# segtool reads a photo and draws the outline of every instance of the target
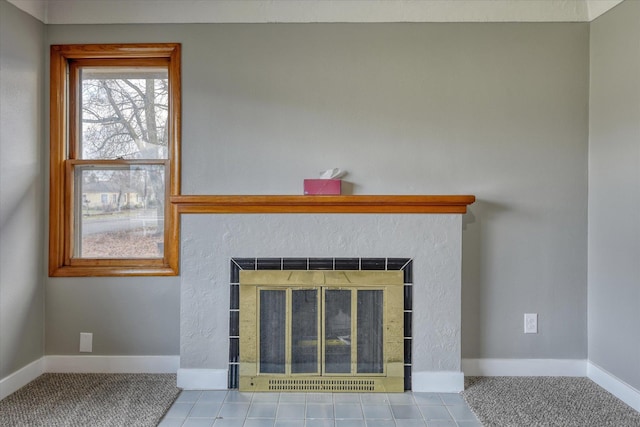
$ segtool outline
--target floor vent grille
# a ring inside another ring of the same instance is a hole
[[[269,380],[268,388],[272,391],[325,391],[348,392],[367,392],[374,391],[375,387],[375,380],[346,380],[327,379],[307,380],[285,379]]]

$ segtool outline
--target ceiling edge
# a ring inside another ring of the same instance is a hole
[[[589,21],[592,21],[624,1],[625,0],[586,0]]]
[[[241,1],[233,0],[155,0],[151,9],[147,0],[6,0],[46,24],[132,24],[155,23],[270,23],[275,22],[292,23],[335,22],[590,22],[625,0],[404,0],[245,0]]]
[[[42,22],[47,24],[47,2],[44,0],[7,0],[8,2]]]

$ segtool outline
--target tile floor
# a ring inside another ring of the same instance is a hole
[[[160,423],[159,427],[343,427],[482,427],[460,394],[424,393],[407,392],[398,394],[372,393],[243,393],[233,390],[218,390],[214,391],[183,391]]]

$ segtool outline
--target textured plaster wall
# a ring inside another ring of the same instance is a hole
[[[0,0],[0,379],[42,357],[44,333],[43,243],[45,239],[43,229],[44,215],[42,138],[44,91],[43,87],[44,69],[44,25],[4,0]]]
[[[640,391],[640,284],[640,137],[640,2],[628,0],[594,22],[591,31],[591,75],[589,173],[589,360]]]
[[[226,369],[228,364],[229,266],[231,257],[409,257],[414,259],[413,268],[413,371],[460,371],[460,345],[461,215],[365,215],[357,214],[305,215],[193,215],[184,217],[182,224],[181,337],[181,368],[207,368]]]

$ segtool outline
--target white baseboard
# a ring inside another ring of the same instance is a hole
[[[84,356],[62,355],[60,356],[44,356],[0,380],[0,400],[6,397],[37,378],[44,373],[175,373],[179,370],[180,356]]]
[[[426,392],[449,393],[458,393],[464,390],[464,375],[462,372],[452,371],[424,371],[420,372],[412,372],[412,383],[411,387],[413,392]]]
[[[566,376],[583,377],[587,375],[587,361],[584,359],[462,359],[462,370],[466,376]]]
[[[177,373],[177,387],[187,390],[219,390],[228,388],[228,371],[225,369],[186,369],[180,368]]]
[[[413,372],[412,377],[412,389],[416,392],[458,393],[464,389],[464,375],[471,376],[586,376],[636,410],[640,412],[640,391],[629,385],[593,363],[582,359],[462,359],[462,372],[451,371],[435,372]],[[227,389],[227,369],[179,369],[180,356],[44,356],[0,380],[0,401],[46,372],[59,373],[177,373],[177,386],[187,390],[208,390]]]
[[[615,376],[591,362],[587,362],[587,375],[590,379],[640,413],[640,391],[629,385]]]
[[[587,377],[640,413],[640,391],[636,389],[590,361],[582,359],[462,359],[462,368],[464,375],[471,376],[570,376]]]
[[[44,368],[45,372],[58,373],[175,373],[179,370],[180,356],[94,356],[84,355],[78,356],[74,355],[44,356]]]
[[[44,372],[44,367],[43,358],[40,358],[0,380],[0,401],[37,378]]]

